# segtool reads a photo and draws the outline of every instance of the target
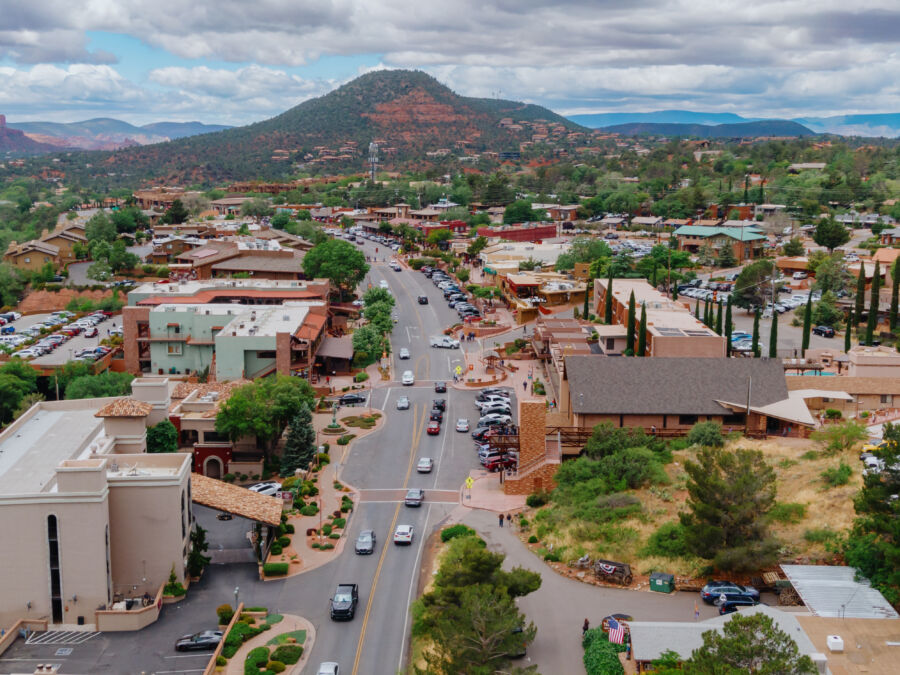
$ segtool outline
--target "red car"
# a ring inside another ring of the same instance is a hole
[[[431,421],[428,425],[426,430],[428,435],[437,435],[440,433],[441,427],[440,423],[436,421]]]
[[[484,465],[485,469],[490,472],[494,472],[515,467],[516,463],[515,459],[508,457],[505,457],[496,459]]]

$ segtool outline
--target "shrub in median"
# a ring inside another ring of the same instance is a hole
[[[281,545],[276,542],[276,543],[272,544],[270,551],[271,555],[281,555],[283,551],[283,549]]]
[[[289,644],[278,646],[272,654],[270,658],[274,661],[278,661],[285,664],[292,665],[297,663],[303,654],[303,647],[299,645]]]
[[[218,621],[220,625],[227,625],[231,620],[233,616],[234,612],[233,608],[227,604],[221,604],[216,610]]]
[[[289,563],[266,563],[263,567],[263,571],[266,576],[278,576],[287,574],[289,567]]]
[[[245,675],[257,675],[262,667],[266,666],[269,660],[269,648],[262,646],[250,650],[244,662],[244,671]]]
[[[476,533],[474,530],[462,524],[458,524],[442,529],[440,536],[442,542],[446,542],[457,537],[475,535]]]
[[[279,673],[283,672],[286,668],[285,663],[273,660],[267,663],[266,666],[267,671],[274,673]]]
[[[291,541],[290,537],[285,536],[281,536],[277,538],[276,542],[282,547],[286,547],[290,545]]]

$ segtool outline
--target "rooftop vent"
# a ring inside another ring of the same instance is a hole
[[[837,635],[828,635],[826,639],[826,644],[830,651],[836,653],[840,653],[844,651],[844,642],[841,636]]]

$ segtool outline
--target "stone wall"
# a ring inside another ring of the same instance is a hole
[[[546,463],[520,477],[507,477],[504,481],[504,493],[515,495],[528,495],[535,492],[551,490],[555,488],[554,476],[559,466],[559,460],[548,460]]]

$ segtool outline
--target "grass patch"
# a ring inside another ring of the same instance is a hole
[[[821,472],[821,477],[827,489],[834,488],[848,484],[853,473],[852,468],[844,462],[842,460],[837,467],[830,467]]]
[[[826,544],[834,540],[839,537],[839,534],[830,528],[823,528],[809,529],[804,532],[803,537],[806,542]]]
[[[786,458],[781,460],[777,465],[782,470],[791,468],[799,463],[797,460],[791,459]]]
[[[306,636],[306,630],[297,630],[294,631],[283,633],[276,636],[266,643],[268,646],[278,646],[288,644],[293,644],[289,641],[292,637],[297,645],[301,645],[305,644]]]
[[[819,459],[820,453],[814,450],[810,450],[803,453],[800,457],[800,459],[807,460],[814,460]]]
[[[342,418],[340,422],[349,427],[353,427],[366,430],[374,427],[378,418],[375,414],[367,416],[350,416]]]
[[[806,505],[798,503],[787,503],[777,502],[769,512],[768,516],[771,520],[783,523],[798,523],[806,516]]]
[[[280,614],[268,614],[265,619],[265,623],[272,625],[282,621],[284,616]]]

